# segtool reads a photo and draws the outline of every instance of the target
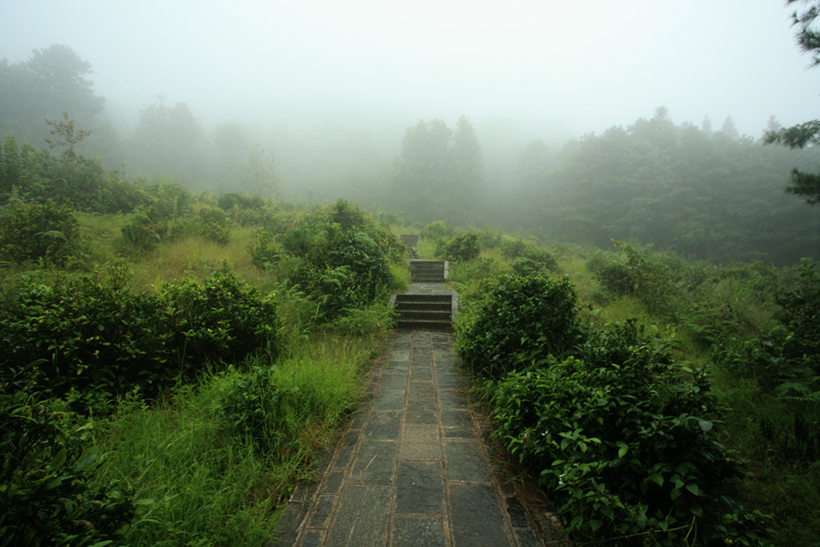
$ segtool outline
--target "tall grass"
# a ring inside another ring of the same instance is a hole
[[[134,546],[165,546],[192,545],[224,546],[263,545],[276,527],[278,509],[287,498],[293,486],[309,469],[314,455],[325,446],[340,421],[354,409],[362,392],[362,368],[377,351],[380,342],[379,337],[341,338],[330,335],[319,335],[293,349],[276,367],[273,377],[276,386],[293,394],[276,418],[278,431],[289,431],[289,437],[281,439],[277,453],[259,453],[251,440],[237,434],[223,411],[223,402],[250,367],[271,366],[263,357],[257,357],[225,372],[207,375],[195,386],[180,386],[152,408],[133,402],[124,402],[114,417],[98,424],[94,432],[94,449],[104,455],[102,473],[96,478],[103,483],[116,479],[124,480],[141,500],[139,521],[127,532],[127,541]]]

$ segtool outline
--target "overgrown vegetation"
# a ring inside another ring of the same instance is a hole
[[[67,185],[61,176],[87,161],[70,147],[59,160],[7,140],[3,158],[4,205],[0,213],[0,300],[0,433],[3,449],[0,501],[0,544],[53,545],[258,545],[271,538],[280,506],[338,424],[356,404],[362,389],[361,369],[378,348],[381,334],[393,323],[386,296],[406,281],[405,249],[396,236],[355,205],[341,200],[328,207],[300,208],[239,194],[218,201],[195,195],[166,179],[124,187],[116,174],[91,180],[92,186]],[[42,174],[49,165],[57,171],[51,179]]]
[[[553,246],[559,273],[522,271],[500,252],[505,246],[497,243],[466,267],[452,285],[464,288],[462,310],[456,325],[457,350],[478,381],[474,393],[484,399],[496,424],[495,438],[534,473],[565,519],[565,525],[575,541],[627,545],[733,544],[754,545],[812,545],[820,513],[804,510],[817,501],[818,416],[815,402],[818,302],[816,265],[810,260],[795,268],[777,269],[758,263],[728,267],[706,265],[616,241],[616,252]],[[530,313],[548,301],[550,311]]]

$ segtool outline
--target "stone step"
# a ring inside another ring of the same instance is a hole
[[[404,302],[395,304],[395,309],[397,313],[401,314],[405,312],[427,311],[436,312],[443,312],[451,315],[451,310],[452,306],[451,303],[412,303]]]
[[[449,323],[451,322],[451,313],[449,307],[445,310],[415,309],[397,309],[399,315],[402,320],[430,320],[443,321]]]
[[[396,294],[396,302],[408,302],[431,303],[448,303],[452,302],[452,296],[449,294],[424,294],[406,293]]]
[[[445,321],[429,320],[412,320],[399,318],[397,321],[396,328],[400,330],[410,330],[433,331],[452,331],[452,324],[449,320]]]
[[[407,293],[395,295],[394,308],[398,316],[397,323],[397,328],[402,329],[425,330],[452,330],[452,314],[453,298],[451,294],[424,294]]]
[[[413,281],[417,283],[443,283],[446,279],[448,275],[448,266],[447,261],[419,259],[410,261],[409,265]]]

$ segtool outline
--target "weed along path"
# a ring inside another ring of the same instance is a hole
[[[279,525],[273,546],[428,547],[517,547],[567,545],[545,497],[513,479],[492,458],[485,442],[487,431],[469,403],[452,351],[452,334],[446,330],[399,329],[392,332],[380,356],[373,363],[368,394],[331,453],[326,456],[315,483],[298,487]],[[410,293],[429,294],[442,291],[439,283],[414,283]]]

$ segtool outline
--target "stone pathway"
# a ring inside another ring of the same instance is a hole
[[[393,331],[380,357],[372,365],[370,391],[332,453],[324,460],[317,483],[298,487],[279,526],[279,537],[274,546],[425,547],[499,546],[522,547],[566,544],[558,520],[550,511],[549,502],[533,488],[513,480],[487,450],[486,429],[463,393],[464,380],[459,374],[451,350],[452,336],[449,332]]]

